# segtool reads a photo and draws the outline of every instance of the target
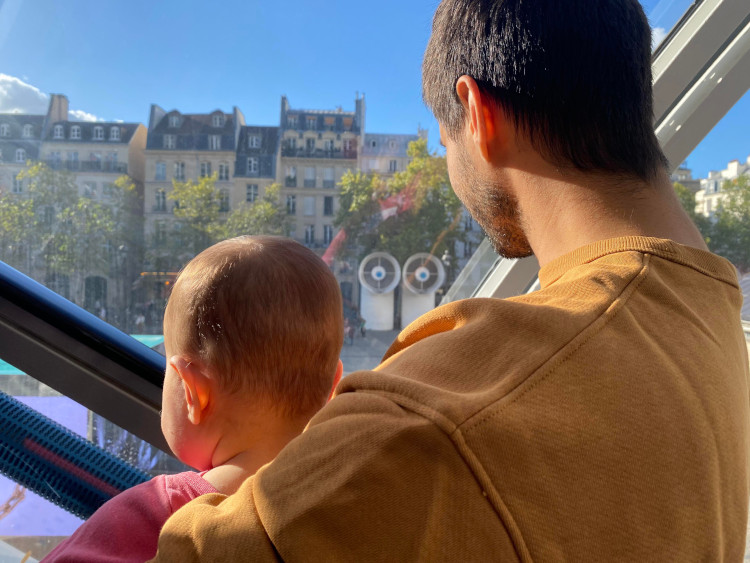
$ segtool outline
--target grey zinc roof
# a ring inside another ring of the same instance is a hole
[[[167,112],[148,132],[147,141],[147,149],[163,149],[163,135],[168,134],[176,135],[176,150],[208,150],[208,135],[222,135],[221,146],[223,150],[235,150],[234,141],[234,115],[218,111],[204,114],[183,114],[175,110]],[[224,124],[220,127],[213,127],[212,118],[217,112],[224,117]],[[173,115],[177,115],[180,119],[178,127],[169,127],[169,117]]]
[[[407,152],[408,144],[419,139],[419,135],[395,134],[388,134],[366,133],[364,137],[364,141],[362,153],[363,156],[382,156],[407,157]]]
[[[105,144],[128,144],[132,138],[137,128],[141,124],[137,123],[103,122],[73,121],[66,120],[49,124],[47,131],[43,140],[46,142],[75,142],[88,143],[93,142]],[[55,125],[63,125],[64,139],[57,139],[53,138]],[[80,139],[71,139],[70,133],[72,126],[79,126],[81,129],[81,135]],[[94,140],[94,128],[98,126],[104,128],[104,139],[100,140]],[[120,130],[120,139],[117,141],[110,140],[110,132],[112,127],[118,127]]]

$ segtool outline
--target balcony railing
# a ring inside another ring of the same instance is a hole
[[[311,158],[340,159],[357,159],[357,152],[356,148],[347,150],[339,149],[328,150],[322,149],[292,148],[286,147],[282,149],[282,157],[288,157]]]
[[[335,187],[335,180],[323,180],[323,188],[325,188],[330,189]]]
[[[316,180],[314,179],[305,179],[304,182],[304,187],[307,188],[315,188],[316,186]]]
[[[64,169],[69,171],[98,172],[126,174],[129,166],[125,163],[106,161],[55,160],[47,160],[46,163],[51,169],[58,170]]]
[[[297,187],[297,182],[296,177],[286,177],[285,180],[285,186],[288,187]]]

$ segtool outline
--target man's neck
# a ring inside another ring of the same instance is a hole
[[[681,244],[707,250],[704,240],[681,206],[666,173],[660,173],[656,179],[648,183],[637,180],[625,180],[602,174],[562,174],[530,175],[519,171],[515,177],[516,194],[524,223],[524,230],[541,266],[580,247],[602,240],[626,236],[643,236],[670,239]]]

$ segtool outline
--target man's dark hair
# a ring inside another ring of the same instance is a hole
[[[423,93],[425,101],[453,139],[463,128],[464,112],[455,91],[456,80],[463,75],[471,76],[485,95],[492,99],[513,121],[516,128],[526,134],[532,145],[548,161],[558,166],[621,173],[649,180],[666,162],[653,131],[651,56],[651,32],[646,16],[637,0],[443,0],[436,11],[432,32],[423,63]]]

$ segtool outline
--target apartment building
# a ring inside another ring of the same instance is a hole
[[[335,231],[333,220],[338,209],[337,184],[346,171],[357,169],[365,122],[365,98],[357,96],[355,103],[355,111],[351,112],[339,108],[332,110],[313,110],[293,109],[284,95],[281,99],[280,132],[281,146],[278,171],[278,180],[282,186],[288,214],[293,218],[290,235],[313,248],[325,248],[334,237]]]
[[[231,114],[218,110],[209,113],[195,114],[182,113],[176,110],[168,111],[153,103],[150,110],[147,141],[145,151],[144,210],[144,233],[147,247],[156,249],[156,254],[147,256],[146,271],[165,273],[179,268],[185,260],[181,257],[158,252],[164,245],[173,215],[174,203],[167,198],[172,189],[172,180],[182,181],[195,180],[217,174],[216,188],[221,192],[221,210],[225,212],[230,210],[233,198],[237,200],[235,185],[235,169],[238,157],[238,142],[245,123],[243,114],[235,106]],[[164,280],[153,279],[158,284]]]
[[[277,181],[277,173],[279,153],[279,127],[267,126],[242,126],[239,134],[234,169],[234,179],[232,192],[226,205],[232,209],[244,204],[251,204],[264,196],[266,187]]]
[[[405,170],[411,160],[407,153],[409,143],[421,139],[427,139],[427,130],[420,129],[417,135],[365,133],[359,161],[359,169],[367,173],[376,173],[386,178]]]
[[[707,217],[711,217],[715,212],[725,195],[722,189],[722,184],[728,180],[733,180],[744,174],[750,174],[750,157],[749,155],[744,163],[737,160],[733,160],[729,162],[727,168],[719,171],[710,171],[708,178],[700,180],[700,188],[696,193],[696,212],[702,214]]]
[[[43,115],[15,114],[0,114],[0,193],[24,196],[27,181],[16,177],[29,161],[42,161],[54,170],[64,170],[72,174],[80,193],[105,205],[111,204],[112,186],[119,176],[128,175],[134,182],[137,189],[142,190],[144,171],[144,151],[146,140],[146,129],[141,123],[71,121],[69,117],[69,102],[66,96],[52,93],[47,113]],[[81,305],[90,310],[122,306],[125,291],[104,265],[100,270],[89,271],[84,281],[83,301]],[[46,278],[44,282],[67,298],[80,293],[76,288],[72,288],[69,277],[61,275],[52,280]],[[29,270],[30,275],[41,274]]]

